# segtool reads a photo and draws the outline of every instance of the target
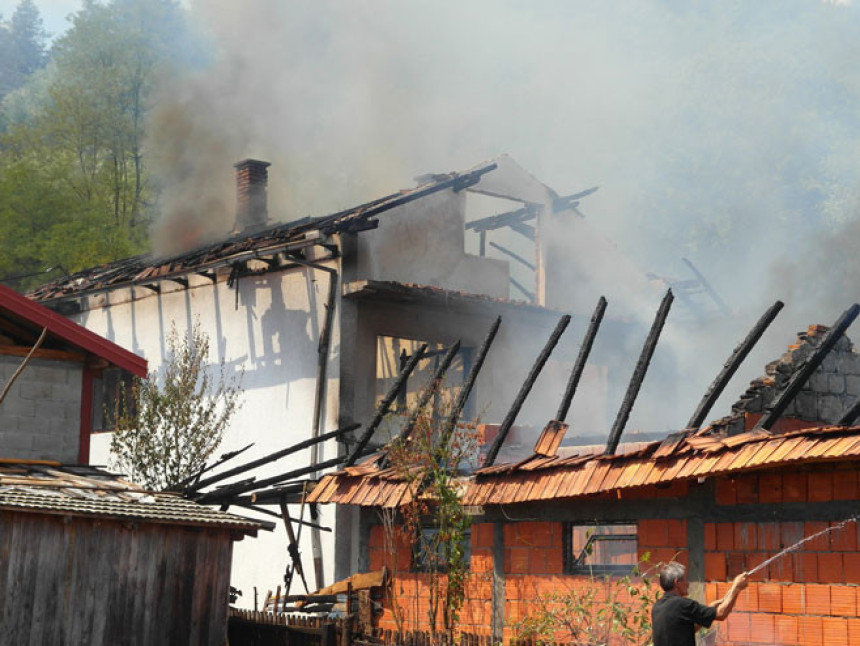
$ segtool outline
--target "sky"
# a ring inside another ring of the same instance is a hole
[[[192,21],[211,48],[210,65],[160,79],[146,149],[172,183],[165,196],[166,210],[185,215],[193,211],[229,219],[233,208],[232,162],[251,156],[270,161],[270,213],[282,220],[329,213],[412,185],[417,174],[465,169],[505,152],[561,195],[600,186],[579,206],[590,222],[644,271],[679,279],[692,278],[681,258],[691,259],[730,307],[733,316],[699,338],[671,316],[665,331],[691,394],[703,392],[737,342],[777,297],[788,305],[734,385],[731,398],[810,323],[830,324],[859,296],[860,264],[853,251],[860,228],[860,9],[855,3],[784,0],[689,2],[681,0],[468,0],[354,0],[188,0]],[[60,31],[78,2],[37,0],[49,31]],[[662,397],[647,380],[639,399]],[[8,18],[16,2],[0,0],[0,11]],[[649,326],[658,301],[640,317]]]
[[[61,34],[68,26],[67,16],[75,12],[81,5],[80,0],[36,0],[35,4],[39,10],[42,17],[45,28],[52,37]],[[19,0],[0,0],[0,14],[5,19],[9,19],[14,12]]]

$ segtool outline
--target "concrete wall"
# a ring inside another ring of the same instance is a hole
[[[483,258],[465,253],[465,192],[455,193],[449,190],[438,192],[380,215],[380,228],[360,235],[357,244],[358,258],[357,279],[392,281],[434,286],[444,289],[507,298],[509,291],[509,277],[508,262],[496,259]]]
[[[222,361],[229,376],[242,378],[242,404],[214,457],[254,442],[254,446],[225,467],[234,466],[310,438],[316,383],[317,349],[328,289],[328,274],[318,270],[294,269],[283,272],[239,279],[237,290],[228,286],[223,273],[215,286],[203,277],[192,276],[189,290],[165,281],[159,294],[146,289],[120,290],[90,298],[88,308],[76,318],[79,323],[147,359],[151,371],[157,372],[168,354],[167,337],[173,325],[183,336],[197,319],[210,338],[210,359],[215,370]],[[287,562],[286,537],[282,524],[273,532],[261,532],[257,538],[239,542],[234,551],[232,584],[243,591],[239,606],[252,606],[255,585],[262,600],[267,590],[281,584]],[[322,433],[336,428],[340,345],[336,316],[332,339]],[[258,479],[310,464],[310,455],[307,449],[254,471]],[[98,464],[109,463],[110,433],[93,435],[91,462]],[[303,530],[300,547],[311,587],[314,583],[310,530]],[[322,533],[326,580],[330,584],[333,571],[331,533]],[[330,441],[321,449],[321,461],[337,456],[337,445]],[[327,527],[333,525],[333,510],[323,510],[321,523]],[[290,512],[297,517],[297,507]]]
[[[42,459],[73,463],[78,461],[80,426],[81,385],[83,366],[74,362],[33,359],[18,377],[0,407],[0,452],[4,458]],[[0,356],[0,389],[5,386],[22,361],[23,357]]]

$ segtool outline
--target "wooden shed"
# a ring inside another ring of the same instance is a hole
[[[233,542],[262,529],[267,524],[207,508],[173,494],[149,492],[95,467],[0,460],[0,644],[32,645],[57,644],[143,644],[222,645],[226,642],[229,585]]]

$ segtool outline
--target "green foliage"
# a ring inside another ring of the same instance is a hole
[[[121,397],[116,412],[116,429],[111,444],[114,467],[126,473],[132,480],[153,490],[163,490],[179,482],[203,468],[209,456],[218,448],[225,430],[240,405],[241,384],[228,380],[223,363],[216,377],[206,365],[210,341],[197,322],[186,339],[181,339],[174,326],[168,337],[168,356],[161,370],[161,378],[154,372],[145,380],[135,379],[130,398],[137,404],[134,411],[124,406],[125,397]]]
[[[558,643],[567,643],[585,646],[608,646],[612,644],[643,645],[650,644],[652,634],[651,623],[651,608],[661,594],[658,586],[649,574],[636,568],[629,575],[622,577],[590,577],[588,586],[571,587],[567,590],[538,596],[535,602],[537,609],[522,619],[511,624],[518,641],[543,646]]]
[[[50,66],[28,77],[28,82],[2,102],[0,153],[0,277],[28,273],[59,265],[69,272],[140,253],[148,249],[148,231],[156,210],[157,192],[147,168],[144,151],[146,117],[157,78],[171,70],[188,44],[182,10],[171,0],[115,0],[107,5],[89,1],[74,15],[71,28],[54,43]],[[39,279],[20,282],[21,289],[35,285]]]
[[[462,462],[474,458],[477,451],[474,425],[458,425],[448,442],[440,441],[440,426],[446,415],[425,414],[422,410],[407,441],[397,439],[390,445],[388,453],[391,465],[410,486],[413,501],[399,509],[399,516],[396,523],[389,517],[386,523],[386,541],[392,549],[403,535],[413,542],[414,559],[422,564],[429,580],[429,600],[428,621],[432,634],[436,633],[440,624],[446,635],[451,636],[457,631],[460,610],[465,600],[465,590],[469,572],[468,554],[464,548],[468,540],[471,517],[466,514],[461,498],[461,488],[457,468]],[[394,607],[396,621],[400,624],[399,609],[395,600]],[[421,531],[428,526],[434,530],[427,535]],[[438,389],[439,383],[431,386]]]

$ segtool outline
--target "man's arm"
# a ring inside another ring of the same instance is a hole
[[[723,598],[713,602],[709,605],[716,608],[716,615],[715,619],[721,621],[726,619],[732,610],[740,592],[747,587],[749,581],[749,577],[748,573],[744,572],[734,578],[732,585],[729,590]]]

